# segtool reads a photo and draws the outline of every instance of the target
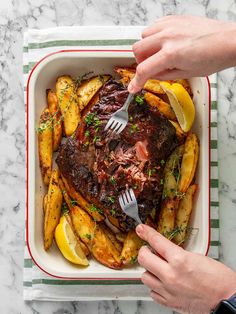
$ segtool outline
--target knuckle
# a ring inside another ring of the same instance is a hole
[[[186,258],[184,252],[183,250],[183,252],[174,254],[172,257],[172,264],[177,267],[179,267],[186,264],[185,261],[186,263]]]
[[[177,279],[176,274],[174,272],[170,271],[166,274],[165,279],[165,281],[166,285],[170,286],[171,285],[174,283],[176,283]]]

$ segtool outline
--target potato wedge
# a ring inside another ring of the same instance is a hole
[[[62,199],[62,195],[61,190],[59,186],[59,174],[57,169],[55,169],[52,173],[49,185],[47,200],[47,204],[45,212],[44,221],[44,246],[45,250],[48,250],[51,246],[53,241],[54,233],[55,229],[59,222],[61,213]]]
[[[62,135],[62,123],[61,114],[59,109],[57,97],[55,92],[54,92],[50,89],[49,88],[46,92],[47,96],[47,100],[48,108],[52,116],[53,139],[53,151],[57,151],[58,148],[61,141]]]
[[[52,163],[53,143],[52,126],[51,119],[51,115],[49,111],[49,109],[44,109],[40,117],[40,120],[38,130],[38,145],[39,161],[42,175],[43,181],[45,185],[48,185],[50,180],[52,169]]]
[[[92,253],[95,258],[104,265],[114,269],[119,269],[122,267],[122,263],[120,259],[120,252],[115,246],[109,238],[106,233],[103,229],[103,227],[98,225],[94,233],[94,239],[92,249]]]
[[[120,254],[122,250],[122,246],[121,244],[117,239],[115,234],[107,225],[103,223],[102,226],[103,229],[106,234],[116,248],[119,252]]]
[[[115,67],[114,69],[116,73],[120,76],[124,85],[128,85],[128,84],[133,77],[134,77],[135,73],[136,70],[134,68],[122,67]],[[160,81],[155,79],[148,79],[143,88],[144,89],[151,92],[155,94],[165,94],[165,93],[161,87],[160,85]]]
[[[132,231],[129,231],[125,239],[123,247],[121,254],[121,259],[124,265],[131,265],[135,263],[136,263],[139,250],[144,243],[144,241],[138,237],[138,236],[134,230],[130,230]]]
[[[192,181],[195,174],[195,172],[198,160],[199,152],[199,147],[198,140],[196,135],[192,133],[190,133],[187,137],[184,148],[184,152],[182,161],[181,166],[181,172],[180,180],[178,186],[178,190],[183,193],[185,193],[190,185]]]
[[[77,240],[79,243],[79,244],[81,247],[85,255],[87,256],[91,253],[90,252],[87,246],[84,242],[81,241],[76,232],[73,224],[72,221],[70,213],[69,213],[65,215],[67,220],[71,227],[73,231],[77,238]]]
[[[78,98],[76,92],[76,87],[74,82],[70,76],[66,75],[59,77],[56,82],[56,93],[60,110],[63,117],[65,132],[66,136],[70,136],[73,134],[77,127],[79,123],[81,118],[78,104]]]
[[[66,202],[70,210],[70,214],[74,229],[77,235],[85,244],[89,249],[93,255],[98,261],[107,266],[111,268],[121,268],[120,252],[117,248],[119,244],[117,240],[115,245],[114,243],[115,239],[111,240],[106,233],[105,229],[90,217],[91,216],[78,206],[73,203],[65,189],[62,180],[60,180],[60,185],[63,189],[63,195]]]
[[[165,102],[160,98],[156,95],[153,94],[149,92],[145,92],[144,97],[147,102],[150,106],[156,107],[160,113],[164,115],[167,119],[172,119],[170,120],[176,121],[176,117],[174,112],[169,104]]]
[[[105,82],[109,80],[111,76],[109,75],[100,75],[91,78],[82,82],[80,86],[79,86],[77,90],[78,102],[80,110],[81,111],[88,105],[90,101],[93,97],[104,84]]]
[[[188,134],[184,132],[181,128],[178,122],[170,120],[168,121],[175,127],[176,131],[176,135],[178,139],[178,140],[181,144],[183,142],[187,135]]]
[[[184,197],[180,200],[179,205],[177,211],[175,225],[175,229],[179,231],[177,232],[176,236],[172,239],[176,244],[180,245],[184,243],[186,239],[187,229],[189,221],[193,206],[193,200],[195,193],[197,189],[197,185],[193,183],[187,190]]]
[[[95,221],[103,221],[105,218],[100,212],[98,208],[89,203],[86,199],[69,184],[65,178],[61,175],[65,188],[69,195],[78,205],[92,216]]]
[[[115,234],[117,240],[122,243],[124,243],[125,240],[127,236],[127,233],[119,232],[117,234],[116,232],[116,236]]]
[[[164,173],[164,181],[162,201],[161,206],[161,210],[159,216],[157,230],[162,234],[168,238],[174,228],[175,223],[176,211],[178,207],[179,199],[180,201],[178,190],[177,191],[179,176],[180,178],[180,167],[181,159],[183,155],[184,151],[184,145],[182,145],[177,147],[168,159],[165,166]]]

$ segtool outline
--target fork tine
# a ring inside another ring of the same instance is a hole
[[[132,201],[130,194],[129,195],[129,190],[126,190],[125,193],[127,199],[129,203]]]
[[[125,203],[123,198],[121,194],[119,197],[119,202],[122,209],[123,211],[125,207]]]
[[[114,133],[117,126],[119,123],[118,121],[114,120],[115,121],[114,123],[110,128]]]
[[[121,133],[124,129],[126,126],[126,124],[125,123],[121,123],[121,125],[119,129],[115,131],[117,132],[117,134]]]
[[[114,132],[116,132],[118,134],[122,131],[120,130],[123,125],[123,123],[119,122],[117,127],[115,128]]]
[[[111,117],[106,125],[105,130],[105,131],[109,129],[109,127],[110,129],[113,124],[115,120],[112,118]]]
[[[121,195],[123,195],[123,197],[125,205],[128,203],[129,203],[129,201],[125,192]]]
[[[131,195],[131,200],[136,201],[136,199],[133,189],[131,189],[133,188],[129,189],[130,197]]]

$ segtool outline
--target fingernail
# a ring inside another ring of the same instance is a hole
[[[144,229],[144,228],[142,224],[140,224],[136,227],[136,231],[138,234],[142,234]]]

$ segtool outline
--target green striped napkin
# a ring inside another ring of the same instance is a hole
[[[41,30],[28,30],[24,37],[23,64],[25,100],[26,100],[26,85],[29,74],[33,66],[46,55],[55,51],[71,49],[130,49],[133,43],[140,38],[140,34],[143,27],[129,26],[105,26],[103,27],[84,26],[80,27],[64,27]],[[99,300],[120,299],[127,300],[151,300],[148,294],[148,290],[138,281],[127,280],[123,281],[102,280],[97,281],[93,280],[63,280],[54,278],[41,271],[34,263],[30,257],[27,247],[25,247],[24,272],[24,300],[52,300],[52,301]],[[209,257],[218,258],[219,254],[219,218],[218,209],[219,205],[218,198],[218,167],[217,144],[217,88],[216,75],[210,76],[212,97],[211,118],[212,123],[211,126],[212,133],[211,144],[211,170],[212,175],[211,182],[211,244],[209,252]]]

